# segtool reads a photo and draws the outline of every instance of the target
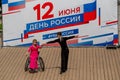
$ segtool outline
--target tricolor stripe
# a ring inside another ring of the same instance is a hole
[[[9,7],[9,11],[21,9],[26,7],[25,6],[24,4],[22,5],[17,6]]]
[[[10,42],[18,40],[22,40],[23,35],[22,34],[20,38],[16,38],[7,40],[2,41],[4,42]],[[27,38],[31,38],[35,36],[30,36]]]
[[[26,44],[14,45],[17,46],[22,46],[27,47],[32,45],[32,43],[24,43]],[[38,42],[38,45],[40,45],[40,42]]]
[[[114,20],[116,21],[107,22],[106,24],[113,24],[118,22],[118,20]]]
[[[23,34],[21,34],[21,42],[23,42]]]
[[[114,45],[118,45],[119,41],[117,33],[115,36],[114,34],[114,38],[113,43]]]
[[[75,44],[71,44],[68,46],[73,46],[77,47],[82,46],[92,46],[93,44],[93,40],[89,41],[88,41]]]
[[[8,7],[9,11],[13,10],[17,10],[20,9],[25,8],[25,1],[18,1],[20,2],[9,3],[8,5],[9,9]]]
[[[36,30],[29,32],[25,32],[24,30],[24,39],[28,38],[29,36],[28,35],[40,32],[50,31],[51,30],[60,29],[68,27],[71,27],[84,24],[88,23],[90,22],[81,22],[76,24],[72,24],[61,26],[60,26],[53,28],[47,28],[43,30]]]
[[[1,15],[6,15],[15,13],[22,12],[20,11],[15,11],[13,12],[4,13]]]
[[[95,44],[92,45],[94,46],[102,46],[113,45],[113,41],[109,41],[111,42],[106,42]]]
[[[87,4],[84,5],[84,16],[83,19],[84,17],[84,22],[85,22],[96,19],[96,0],[94,2]]]
[[[69,45],[73,44],[77,44],[78,43],[78,39],[70,39],[72,40],[68,40],[67,43]],[[47,46],[54,47],[52,46],[56,47],[61,46],[57,43],[58,42],[54,43],[43,45],[45,46]]]
[[[98,20],[99,18],[98,22],[99,26],[101,25],[101,9],[99,7],[99,14],[98,18],[99,16]]]
[[[27,2],[36,1],[34,0],[24,0]]]
[[[85,38],[82,38],[82,40],[86,40],[91,39],[103,37],[113,35],[113,33],[106,33],[108,34],[104,34],[93,36]]]

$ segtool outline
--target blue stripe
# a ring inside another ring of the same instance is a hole
[[[62,36],[66,36],[76,34],[80,33],[79,32],[79,30],[78,29],[74,29],[72,30],[62,31]],[[47,39],[56,38],[57,37],[57,33],[50,33],[52,34],[47,34],[43,35],[43,40]]]
[[[96,10],[96,0],[93,2],[88,4],[84,4],[84,12],[91,12],[95,10]]]
[[[27,44],[15,45],[17,46],[24,47],[22,46],[27,47],[32,45],[32,43],[27,43]]]
[[[101,15],[101,9],[99,7],[99,18]]]
[[[2,4],[8,4],[8,0],[2,0]]]
[[[23,34],[21,32],[21,39],[23,39]]]
[[[113,41],[109,41],[111,42],[107,42],[98,44],[94,44],[93,46],[102,46],[113,45]]]
[[[32,45],[32,43],[31,43],[27,43],[25,44],[15,45],[17,46],[24,47],[22,46],[27,47]],[[38,46],[40,44],[38,41]]]
[[[82,40],[92,39],[102,37],[106,36],[113,35],[113,33],[107,33],[109,34],[104,34],[96,36],[89,37],[85,38],[82,38]]]
[[[93,44],[93,41],[87,41],[89,42],[85,42],[76,44],[70,44],[69,46],[77,47],[84,46],[104,46],[109,45],[113,45],[113,41],[101,43],[97,44]]]
[[[114,39],[118,39],[118,34],[116,34],[115,36],[114,34]]]
[[[24,2],[26,1],[18,1],[20,2],[16,2],[10,3],[8,5],[9,7],[18,6],[26,3]]]
[[[110,26],[115,27],[117,27],[112,25],[117,25],[117,23],[115,24],[111,24],[103,26],[101,26],[101,28],[108,27],[112,27]]]
[[[26,31],[25,29],[24,34],[29,33],[27,32],[31,32],[37,30],[42,30],[46,29],[55,28],[61,26],[69,25],[73,24],[77,24],[78,23],[83,22],[83,14],[77,14],[69,16],[68,16],[57,18],[52,19],[48,20],[41,21],[37,22],[29,23],[26,25]],[[60,24],[53,23],[52,25],[52,20],[54,22],[55,21],[62,21],[60,20],[65,19],[63,21],[66,23],[62,23],[60,22]],[[66,18],[68,21],[69,22],[66,22]],[[48,26],[45,26],[46,23]]]
[[[5,40],[2,42],[8,42],[18,40],[22,39],[20,38],[14,38],[16,39]]]

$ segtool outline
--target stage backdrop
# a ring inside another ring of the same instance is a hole
[[[57,37],[56,33],[58,32],[62,32],[62,36],[66,37],[67,36],[79,35],[79,38],[74,38],[68,41],[69,46],[99,46],[114,45],[118,45],[118,32],[117,5],[117,0],[2,0],[2,7],[3,13],[2,11],[3,21],[3,46],[28,46],[32,44],[32,39],[37,39],[39,43],[40,44],[56,39]],[[55,44],[50,44],[46,46],[58,46],[58,43],[53,43]]]

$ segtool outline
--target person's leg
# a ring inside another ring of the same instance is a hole
[[[65,58],[64,51],[62,51],[61,54],[61,72],[64,72],[65,70]]]
[[[34,62],[34,69],[38,69],[38,55],[39,57],[38,53],[34,53],[34,59],[35,57]]]
[[[38,60],[36,56],[34,59],[34,66],[33,71],[34,73],[38,71],[38,61],[37,63]]]
[[[35,64],[35,60],[34,56],[30,56],[30,73],[34,73]]]
[[[38,57],[36,57],[35,60],[35,69],[38,69],[38,65],[37,60],[38,62]]]
[[[68,66],[68,62],[69,52],[66,52],[65,57],[65,70],[67,70]]]
[[[30,56],[30,69],[34,69],[34,57],[32,56]]]

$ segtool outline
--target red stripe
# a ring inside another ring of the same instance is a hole
[[[9,11],[14,10],[16,10],[20,9],[25,8],[25,4],[17,6],[9,7]]]
[[[117,20],[115,21],[108,22],[105,24],[110,24],[117,23],[119,21]]]
[[[57,43],[50,43],[52,44],[47,44],[43,46],[55,46],[56,47],[60,45]]]
[[[82,36],[78,36],[78,38],[84,38],[89,36],[90,35],[86,35]]]
[[[24,39],[28,38],[28,34],[25,34],[24,37]]]
[[[72,40],[68,40],[67,43],[68,44],[74,44],[78,43],[78,39],[70,39]]]
[[[16,13],[20,12],[22,11],[15,11],[13,12],[4,13],[1,15],[4,15]]]
[[[96,10],[95,10],[91,12],[88,12],[84,13],[84,22],[85,22],[96,19]]]
[[[114,39],[113,42],[114,44],[118,44],[118,39]]]
[[[85,24],[90,22],[79,22],[81,23],[71,24],[63,26],[59,26],[55,28],[50,28],[42,30],[37,30],[30,32],[28,32],[28,33],[24,35],[24,39],[29,37],[27,36],[30,34],[41,32],[47,31],[50,30],[48,31],[58,29],[69,27],[70,27],[78,25],[80,25]]]
[[[23,42],[23,34],[21,34],[21,42]]]
[[[101,24],[101,17],[99,15],[99,27]]]
[[[22,37],[21,42],[23,42],[23,38]]]

